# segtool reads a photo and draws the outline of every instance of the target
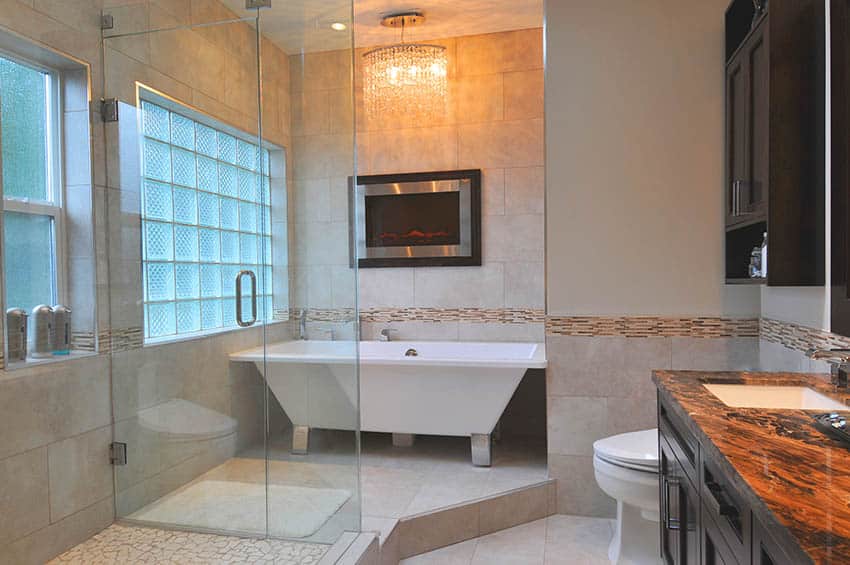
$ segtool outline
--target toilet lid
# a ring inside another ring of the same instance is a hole
[[[657,428],[646,430],[621,434],[594,441],[594,453],[599,457],[615,465],[621,463],[629,467],[636,467],[657,468],[658,462],[658,432]]]

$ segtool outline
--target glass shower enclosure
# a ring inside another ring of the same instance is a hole
[[[103,60],[106,179],[109,323],[98,339],[111,349],[116,509],[120,521],[188,530],[332,543],[344,532],[360,530],[356,268],[348,264],[348,177],[354,174],[351,1],[212,0],[199,2],[128,2],[103,11]],[[334,382],[313,383],[312,373],[271,353],[277,343],[335,339],[334,348],[344,361],[334,367]],[[338,429],[311,429],[299,413],[320,408],[315,399],[335,393],[328,386],[355,392],[336,405]]]

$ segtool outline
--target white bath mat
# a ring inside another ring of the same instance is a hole
[[[265,534],[266,509],[266,485],[262,483],[251,483],[231,481],[201,480],[172,493],[132,514],[129,518],[138,520],[188,526],[215,530],[236,531]],[[275,537],[292,538],[304,538],[316,533],[342,506],[351,496],[350,491],[338,489],[314,488],[274,484],[268,486],[269,514],[269,534]]]

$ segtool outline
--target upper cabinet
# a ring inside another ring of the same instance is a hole
[[[769,110],[769,23],[763,18],[727,66],[726,75],[727,157],[726,189],[726,227],[734,227],[766,221],[769,172],[768,114]]]
[[[825,34],[823,2],[816,0],[771,0],[762,12],[755,13],[753,0],[736,0],[729,6],[726,16],[726,141],[725,160],[726,276],[729,283],[767,282],[771,286],[823,285],[824,279],[824,196],[825,192],[824,123],[824,48]],[[748,276],[752,250],[761,246],[765,233],[768,233],[768,280]]]

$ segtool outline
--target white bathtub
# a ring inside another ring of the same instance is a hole
[[[546,368],[544,346],[536,343],[396,342],[363,341],[359,345],[359,390],[357,384],[355,341],[289,341],[232,354],[230,360],[255,363],[265,377],[272,392],[296,427],[295,442],[306,448],[306,430],[310,428],[339,429],[356,429],[358,391],[360,407],[360,429],[366,431],[471,437],[473,441],[473,458],[480,464],[489,464],[489,436],[528,368]],[[405,356],[407,350],[416,350],[417,356]]]

